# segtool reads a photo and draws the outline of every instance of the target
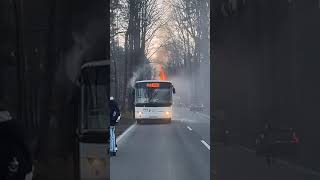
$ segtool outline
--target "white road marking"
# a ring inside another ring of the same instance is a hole
[[[128,135],[128,132],[132,130],[136,125],[136,123],[135,123],[132,125],[124,131],[121,135],[116,138],[116,141],[117,143],[121,141],[122,138],[123,140],[123,138],[127,133]]]
[[[201,140],[201,143],[206,146],[206,148],[210,150],[210,145],[209,145],[203,140]]]
[[[187,127],[191,132],[192,130],[188,125]]]

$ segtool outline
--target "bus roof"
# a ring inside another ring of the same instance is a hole
[[[170,81],[164,80],[143,80],[141,81],[136,81],[136,83],[143,83],[148,82],[146,83],[155,82],[161,82],[172,83]]]
[[[81,67],[81,69],[83,69],[87,67],[92,67],[101,66],[105,66],[110,64],[110,60],[99,60],[95,61],[89,62],[83,64]]]

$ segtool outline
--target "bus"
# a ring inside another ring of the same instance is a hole
[[[172,103],[173,105],[172,96],[175,92],[175,89],[170,81],[160,80],[145,80],[143,81],[136,81],[135,86],[135,103],[134,101],[135,109],[135,117],[136,121],[140,124],[143,122],[150,122],[154,120],[161,120],[170,123],[172,118]]]
[[[80,95],[79,96],[80,100],[78,109],[79,115],[76,130],[77,144],[76,142],[75,169],[76,179],[85,180],[93,179],[98,180],[104,180],[109,179],[109,158],[107,152],[107,140],[109,136],[109,113],[108,115],[109,108],[108,104],[109,100],[109,83],[110,61],[106,60],[99,61],[89,62],[81,65],[81,74],[79,80]]]

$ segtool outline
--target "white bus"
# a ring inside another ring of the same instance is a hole
[[[137,81],[135,84],[135,118],[138,123],[146,122],[154,120],[161,120],[166,121],[170,124],[172,117],[172,105],[173,103],[172,98],[172,94],[175,93],[175,89],[170,81],[158,80],[145,80],[143,81]]]

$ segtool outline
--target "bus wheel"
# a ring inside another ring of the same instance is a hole
[[[143,122],[141,120],[137,120],[137,123],[140,124]]]

